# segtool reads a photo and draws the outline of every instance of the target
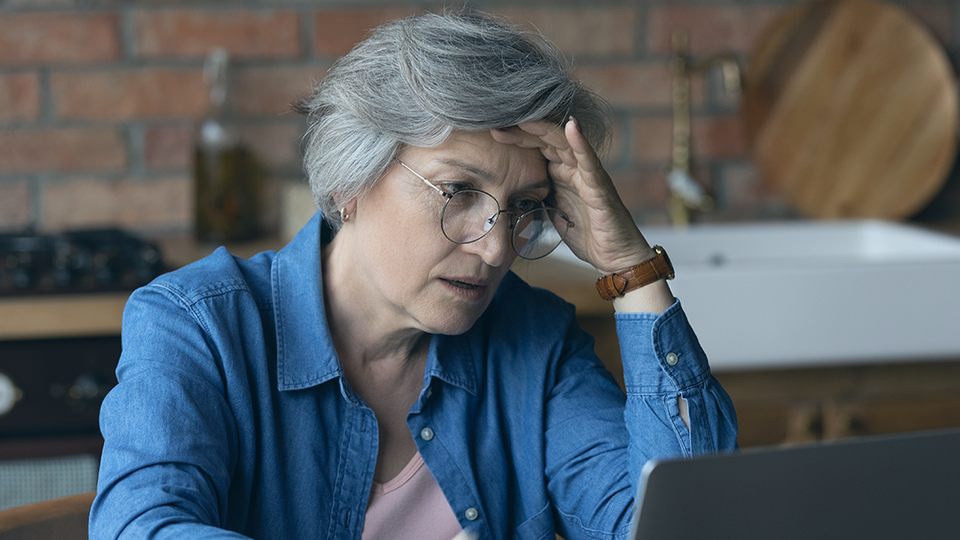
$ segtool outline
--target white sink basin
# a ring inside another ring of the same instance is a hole
[[[694,225],[685,230],[650,226],[642,229],[649,243],[664,245],[674,264],[678,276],[670,286],[680,300],[716,371],[923,360],[960,359],[960,239],[906,225],[880,221],[862,221],[757,223]],[[563,246],[553,256],[568,260],[576,258]]]

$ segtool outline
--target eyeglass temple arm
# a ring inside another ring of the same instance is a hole
[[[445,198],[449,199],[452,196],[430,182],[418,173],[408,166],[398,158],[395,158],[395,160],[411,173],[421,180],[428,186],[436,191]]]

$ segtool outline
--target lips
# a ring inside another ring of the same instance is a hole
[[[440,278],[447,283],[456,287],[466,289],[474,289],[484,287],[485,283],[478,280],[456,279]]]
[[[483,298],[490,281],[481,279],[468,277],[450,277],[448,278],[440,278],[440,281],[446,285],[448,289],[461,298],[470,301],[475,301]]]

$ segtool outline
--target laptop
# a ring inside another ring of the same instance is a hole
[[[820,540],[946,538],[960,538],[960,428],[886,436],[875,436],[787,447],[768,447],[682,460],[650,461],[643,470],[632,534],[633,540],[708,539],[768,540],[815,539]]]

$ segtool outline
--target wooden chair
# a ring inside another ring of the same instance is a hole
[[[86,493],[12,508],[0,511],[0,540],[88,540],[88,515],[96,493]]]

